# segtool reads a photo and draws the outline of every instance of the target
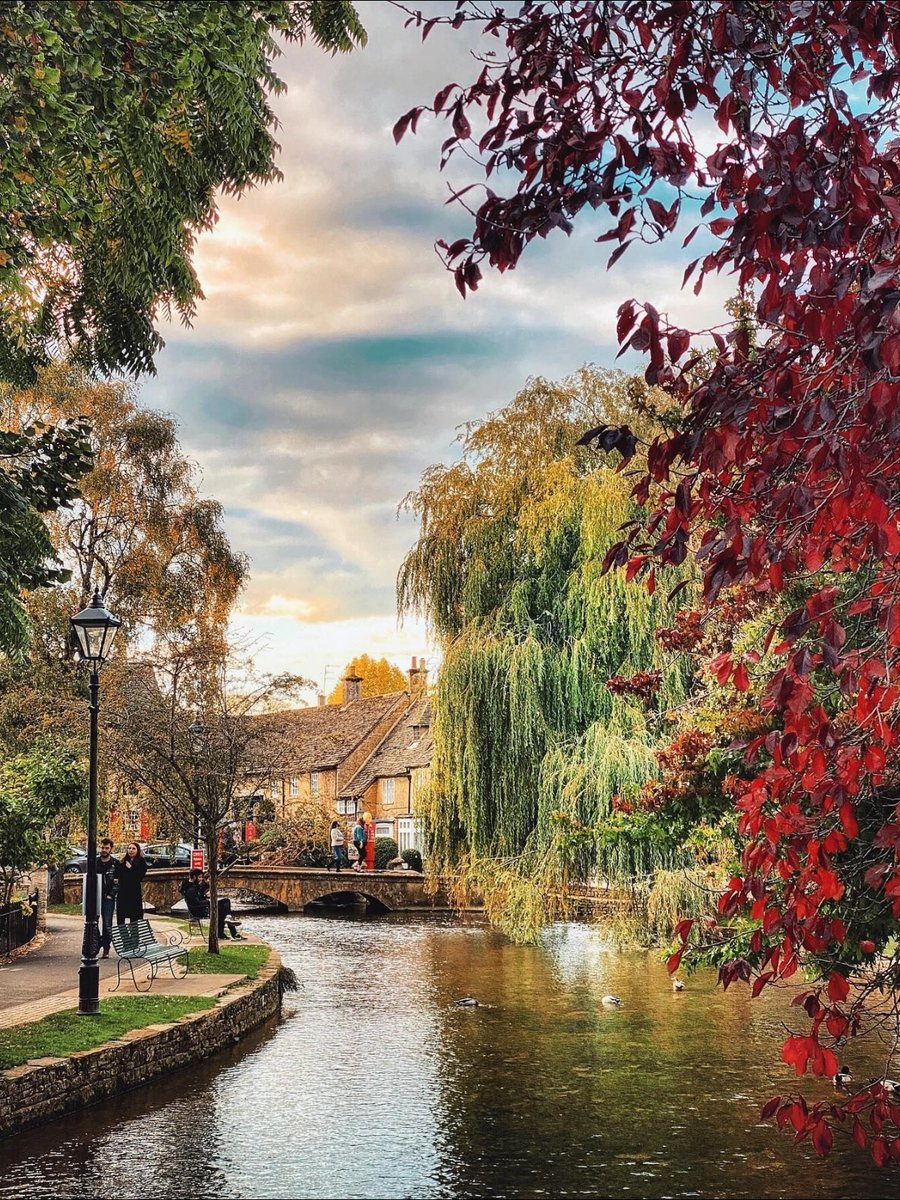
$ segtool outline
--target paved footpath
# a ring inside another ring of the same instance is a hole
[[[0,1029],[40,1019],[53,1013],[78,1006],[78,970],[80,963],[83,922],[81,917],[50,913],[47,917],[47,939],[42,947],[0,968]],[[183,979],[165,978],[161,971],[154,982],[151,995],[192,995],[215,996],[244,977],[231,974],[192,974]],[[116,982],[116,961],[114,953],[109,960],[100,960],[101,979],[100,990],[101,997],[108,994]],[[129,971],[115,995],[135,995]],[[172,927],[169,922],[150,919],[161,934]]]

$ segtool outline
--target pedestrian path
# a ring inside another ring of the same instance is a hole
[[[53,1013],[76,1007],[78,1002],[78,981],[83,923],[80,917],[49,914],[47,920],[47,939],[42,947],[0,968],[0,1029],[41,1019]],[[150,994],[154,996],[191,995],[218,996],[244,976],[231,974],[197,973],[178,979],[158,975]],[[116,959],[112,958],[100,961],[101,978],[100,991],[101,998],[109,995],[116,982]],[[132,985],[129,973],[114,994],[124,996],[139,994]],[[159,930],[165,929],[169,923],[163,921]]]

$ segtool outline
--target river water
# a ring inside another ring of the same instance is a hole
[[[257,917],[246,924],[276,947],[300,979],[300,992],[286,997],[284,1014],[235,1050],[117,1100],[0,1144],[0,1197],[365,1198],[524,1197],[897,1197],[900,1193],[899,1173],[881,1174],[860,1152],[840,1144],[825,1164],[756,1117],[766,1098],[793,1089],[792,1075],[774,1060],[788,1007],[784,995],[750,1001],[745,990],[718,991],[711,977],[690,977],[685,992],[674,994],[663,966],[654,955],[616,950],[597,929],[573,924],[553,928],[539,947],[519,947],[475,920],[397,915],[382,917]],[[879,1069],[877,1046],[847,1055],[858,1074]],[[461,995],[474,995],[487,1007],[461,1011],[450,1006]],[[600,998],[610,992],[623,998],[621,1008],[604,1008]]]

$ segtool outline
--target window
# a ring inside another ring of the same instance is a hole
[[[299,795],[299,779],[296,777],[291,777],[290,782],[290,797],[296,797]]]
[[[273,779],[270,783],[270,795],[272,799],[278,799],[281,793],[280,785],[278,780]]]
[[[319,781],[319,772],[312,772],[310,775],[310,791],[312,796],[318,796],[320,788]]]
[[[354,799],[338,799],[337,804],[337,812],[341,815],[355,815],[356,809],[356,803]]]
[[[377,821],[375,833],[377,838],[393,838],[393,821]]]
[[[127,815],[128,828],[132,830],[137,830],[140,826],[140,810],[136,809],[129,809]]]
[[[397,822],[397,832],[398,852],[401,853],[406,850],[421,848],[421,829],[420,822],[413,818],[399,818]]]
[[[392,778],[386,778],[381,780],[381,793],[382,803],[386,806],[393,806],[395,801],[395,780]]]

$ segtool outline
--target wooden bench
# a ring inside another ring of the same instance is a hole
[[[167,963],[173,978],[183,978],[187,973],[187,962],[184,963],[184,973],[177,975],[174,964],[181,958],[186,958],[188,951],[182,934],[177,931],[171,934],[165,944],[158,941],[148,921],[143,919],[125,924],[113,925],[111,932],[112,941],[118,955],[117,970],[117,983],[110,991],[117,990],[121,982],[121,970],[123,962],[127,964],[131,972],[133,984],[137,991],[149,991],[156,976],[160,965]],[[150,968],[146,988],[139,987],[135,973],[135,962],[143,962]]]

